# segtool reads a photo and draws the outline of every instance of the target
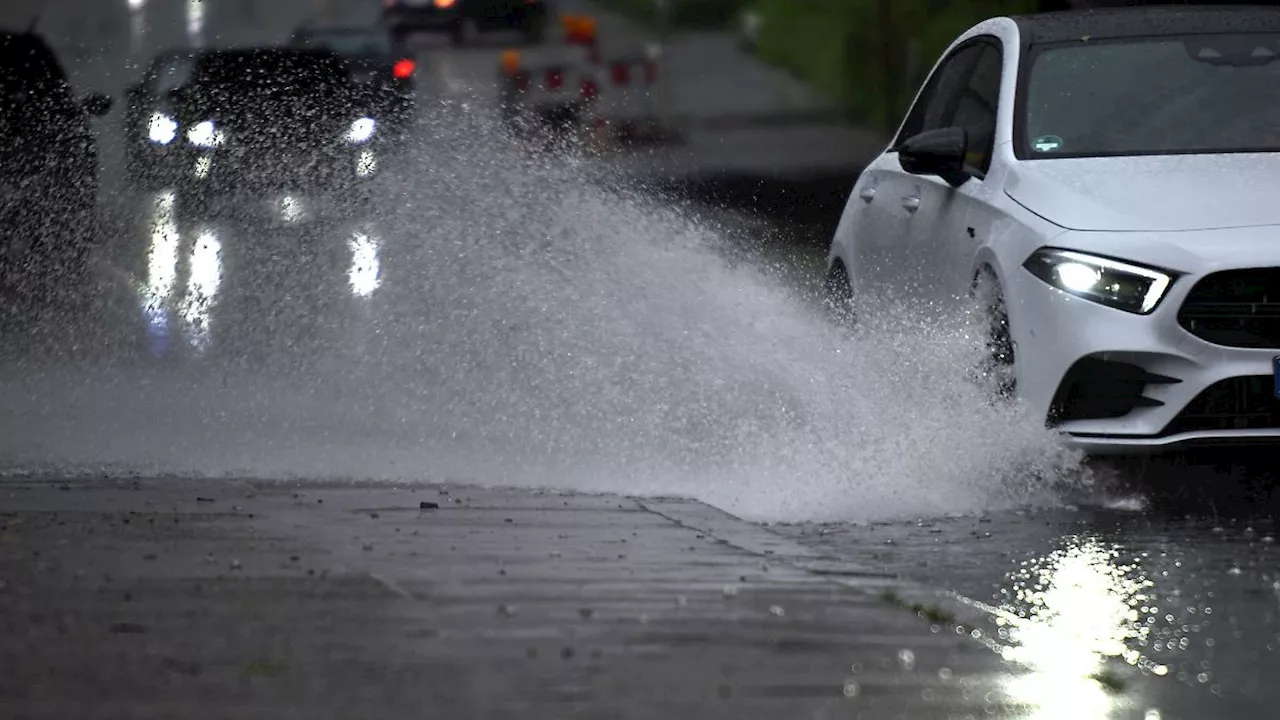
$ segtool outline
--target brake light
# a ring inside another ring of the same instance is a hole
[[[563,85],[563,73],[562,69],[558,67],[547,69],[546,78],[546,87],[550,90],[559,90]]]
[[[437,8],[444,9],[451,7],[455,4],[456,0],[435,0],[435,4]]]
[[[414,60],[408,58],[404,58],[396,62],[393,67],[393,74],[396,78],[405,79],[410,78],[414,73],[416,68],[416,64]]]
[[[629,84],[630,74],[630,68],[626,63],[620,62],[614,62],[611,67],[612,76],[614,85],[623,86]]]

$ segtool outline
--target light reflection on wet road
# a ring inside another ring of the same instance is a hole
[[[1205,511],[1212,506],[1202,498],[1144,512],[1099,508],[1024,512],[864,525],[791,525],[780,530],[826,552],[860,562],[867,567],[949,589],[984,620],[978,625],[992,649],[1032,671],[1012,682],[1010,693],[1061,708],[1057,717],[1113,717],[1113,697],[1145,698],[1158,714],[1146,713],[1147,718],[1185,717],[1180,697],[1200,704],[1214,696],[1215,717],[1268,717],[1280,695],[1271,679],[1280,671],[1280,553],[1274,541],[1280,529],[1272,517],[1257,517],[1269,504],[1255,499],[1250,517],[1212,517]]]
[[[146,333],[148,353],[157,357],[173,354],[201,355],[209,351],[225,357],[239,357],[282,340],[282,346],[305,351],[307,339],[320,342],[325,328],[340,327],[344,309],[354,309],[374,295],[382,283],[381,253],[385,241],[377,223],[359,216],[328,219],[301,212],[307,200],[289,195],[274,207],[274,218],[254,216],[247,222],[192,219],[182,217],[177,207],[177,195],[170,190],[139,195],[131,236],[145,251],[130,242],[104,261],[116,265],[116,275],[131,278]],[[139,272],[131,272],[137,258],[146,258]],[[108,324],[128,322],[124,317],[104,318]]]

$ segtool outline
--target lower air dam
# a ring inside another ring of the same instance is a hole
[[[403,170],[413,198],[389,197],[373,228],[341,236],[331,244],[345,265],[330,273],[322,261],[294,262],[279,243],[270,259],[289,266],[266,283],[243,280],[257,265],[236,255],[268,241],[243,229],[221,236],[161,223],[158,242],[135,284],[130,321],[82,318],[72,343],[7,350],[0,387],[0,456],[11,474],[54,467],[63,472],[153,473],[216,477],[425,480],[692,496],[748,518],[764,520],[855,520],[974,511],[1053,500],[1050,484],[1073,473],[1076,462],[1038,422],[992,404],[966,375],[981,353],[979,337],[963,319],[900,319],[851,334],[823,320],[813,304],[769,266],[727,262],[722,247],[748,242],[738,227],[701,218],[681,208],[597,187],[564,161],[531,161],[462,135],[442,140],[464,146]],[[201,300],[184,305],[204,348],[172,363],[137,349],[138,317],[154,318],[192,287]],[[205,270],[193,278],[187,268],[194,256]],[[181,270],[150,267],[176,257]]]

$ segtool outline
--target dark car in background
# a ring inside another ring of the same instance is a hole
[[[60,271],[81,265],[96,231],[99,174],[97,146],[89,118],[110,112],[111,98],[95,93],[77,99],[55,54],[45,40],[35,33],[0,32],[0,272],[4,281],[39,267],[57,267]]]
[[[378,120],[356,99],[350,67],[344,58],[333,51],[295,48],[243,48],[206,51],[193,55],[181,83],[148,100],[163,99],[163,110],[143,105],[129,131],[131,143],[144,136],[145,142],[165,148],[151,157],[148,177],[178,191],[182,207],[208,211],[224,205],[246,212],[260,204],[296,209],[305,200],[345,201],[366,198],[366,183],[377,175],[382,140]]]
[[[125,89],[126,106],[124,123],[125,135],[124,151],[127,178],[136,188],[148,188],[169,183],[175,171],[174,167],[185,150],[179,139],[176,103],[179,89],[190,83],[200,52],[187,49],[175,49],[158,53],[147,65],[138,81]]]
[[[550,0],[384,0],[383,19],[395,43],[399,44],[415,32],[447,32],[454,43],[460,45],[473,42],[481,32],[512,30],[522,33],[528,42],[541,42],[554,15]]]
[[[326,50],[341,54],[348,62],[354,83],[354,101],[368,109],[369,115],[387,128],[401,128],[411,119],[415,103],[417,64],[412,55],[397,51],[384,27],[331,25],[307,25],[296,30],[289,42],[290,47]]]

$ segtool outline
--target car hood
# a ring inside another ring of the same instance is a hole
[[[1171,231],[1200,230],[1280,224],[1280,202],[1276,202],[1280,184],[1280,153],[1154,156],[1036,160],[1020,162],[1011,172],[1004,185],[1008,196],[1032,212],[1064,228],[1075,230],[1118,231]]]

